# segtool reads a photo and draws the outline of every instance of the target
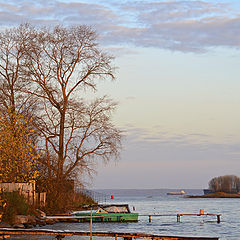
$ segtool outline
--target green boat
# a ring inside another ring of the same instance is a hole
[[[92,221],[95,222],[137,222],[138,220],[138,213],[131,213],[128,205],[126,204],[114,204],[109,205],[98,205],[98,209],[92,211]],[[89,222],[91,217],[91,211],[78,211],[80,212],[75,212],[74,215],[82,218],[79,218],[79,222]]]

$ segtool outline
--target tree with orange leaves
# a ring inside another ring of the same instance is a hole
[[[31,137],[34,131],[28,127],[29,121],[21,115],[16,114],[10,110],[6,112],[1,112],[0,119],[0,182],[29,182],[36,179],[38,175],[38,161],[39,155],[36,151],[36,149]]]

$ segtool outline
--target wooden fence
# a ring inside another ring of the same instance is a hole
[[[23,195],[29,203],[29,204],[37,206],[45,206],[46,202],[46,194],[45,192],[41,193],[37,193],[36,190],[36,186],[35,182],[30,182],[32,183],[0,183],[0,192],[12,192],[16,191],[20,193],[19,194]]]

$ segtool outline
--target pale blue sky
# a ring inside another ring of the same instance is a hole
[[[208,182],[212,177],[228,174],[240,175],[240,112],[239,108],[240,100],[239,62],[240,48],[240,1],[212,1],[208,0],[196,1],[154,1],[146,0],[142,1],[78,0],[61,1],[49,0],[32,1],[28,0],[18,0],[4,1],[0,0],[0,19],[1,27],[14,26],[20,23],[29,22],[37,25],[74,24],[88,24],[94,27],[99,34],[101,46],[117,57],[114,64],[118,67],[116,81],[100,83],[98,95],[107,94],[120,103],[114,118],[115,124],[124,131],[123,149],[119,162],[113,162],[106,166],[98,164],[98,175],[94,177],[92,188],[200,188],[207,187]]]

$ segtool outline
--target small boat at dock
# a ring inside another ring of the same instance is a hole
[[[80,217],[80,216],[83,218],[78,218],[80,223],[81,222],[89,222],[92,214],[92,221],[95,222],[137,222],[138,220],[138,213],[134,213],[130,212],[130,210],[128,204],[110,204],[108,205],[100,205],[99,204],[98,209],[92,211],[81,211],[73,213],[74,215]]]
[[[168,192],[167,195],[184,195],[187,193],[183,190],[179,191],[181,192]]]

